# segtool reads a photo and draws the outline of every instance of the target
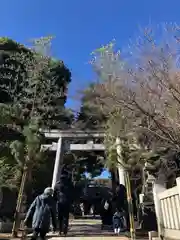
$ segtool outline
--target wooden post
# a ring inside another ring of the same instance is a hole
[[[130,230],[131,240],[135,240],[136,238],[136,231],[134,221],[133,207],[132,200],[131,191],[131,187],[129,175],[128,171],[126,171],[126,177],[125,175],[126,179],[125,177],[126,182],[127,196],[128,205],[129,213],[130,226]]]

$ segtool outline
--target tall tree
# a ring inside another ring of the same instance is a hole
[[[93,67],[100,81],[94,91],[100,96],[96,103],[99,102],[99,105],[103,106],[103,111],[111,116],[113,108],[121,113],[121,120],[125,123],[123,127],[126,136],[130,136],[134,135],[144,150],[157,150],[156,147],[170,147],[176,151],[179,151],[179,110],[179,66],[178,64],[179,60],[178,51],[174,50],[179,48],[179,27],[175,25],[169,25],[162,31],[164,35],[156,41],[154,37],[156,35],[152,28],[146,28],[143,35],[136,46],[132,46],[131,51],[130,58],[123,59],[123,57],[114,47],[112,43],[95,52],[95,57],[92,62]],[[114,133],[119,133],[121,127],[118,127],[119,122],[119,116],[114,115],[113,119],[115,128]]]
[[[71,74],[62,61],[56,60],[44,55],[46,51],[45,49],[49,40],[48,38],[43,38],[38,41],[36,39],[34,46],[28,48],[7,38],[0,38],[0,67],[1,71],[0,80],[1,85],[0,86],[1,96],[0,100],[1,104],[1,126],[3,130],[1,145],[8,149],[8,144],[13,140],[23,140],[23,128],[28,125],[29,120],[35,117],[38,120],[41,127],[52,128],[63,128],[68,126],[71,122],[72,116],[71,112],[67,111],[66,110],[64,105],[66,101],[66,93],[68,84],[71,80]],[[7,159],[12,156],[8,155]]]
[[[13,129],[22,135],[22,138],[15,141],[10,144],[11,152],[17,163],[16,167],[17,171],[18,181],[22,173],[22,177],[19,196],[23,195],[26,181],[32,179],[31,176],[34,166],[37,166],[39,159],[41,140],[42,137],[39,131],[39,128],[60,126],[62,120],[60,117],[65,109],[64,104],[66,100],[66,97],[64,93],[71,78],[71,75],[68,69],[61,63],[53,60],[48,56],[44,54],[49,40],[48,38],[42,38],[38,41],[35,41],[35,48],[26,49],[20,45],[3,38],[3,42],[6,47],[5,51],[1,50],[2,55],[1,64],[2,74],[0,79],[2,83],[1,86],[1,91],[7,95],[5,99],[1,101],[1,108],[8,121],[1,121],[2,125],[7,129]],[[22,201],[22,197],[18,198],[17,212],[21,209]],[[14,50],[10,51],[9,52],[8,43],[10,43],[12,49],[14,45]],[[8,139],[4,137],[4,142],[8,142]],[[13,227],[14,233],[16,232],[16,226]],[[69,121],[66,125],[70,124],[70,119]],[[69,119],[67,116],[65,120]]]
[[[76,126],[82,129],[97,130],[99,130],[103,128],[106,120],[106,116],[103,112],[103,108],[102,110],[99,105],[94,104],[95,99],[99,97],[100,96],[96,94],[98,93],[94,91],[94,87],[98,85],[95,83],[92,84],[90,84],[89,87],[82,92],[81,105],[80,109],[77,116]]]

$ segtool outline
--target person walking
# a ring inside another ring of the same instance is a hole
[[[126,225],[128,232],[130,228],[129,214],[128,203],[127,198],[127,194],[126,189],[124,185],[118,183],[117,185],[116,192],[115,200],[116,204],[116,208],[121,209],[123,209],[125,213],[126,224],[127,226]]]
[[[112,224],[113,209],[112,208],[112,201],[107,199],[103,199],[101,203],[101,209],[100,214],[102,222],[101,228],[104,229],[105,226],[111,226]]]
[[[30,221],[32,220],[31,225],[32,223],[33,233],[31,239],[32,240],[36,240],[40,234],[40,239],[45,239],[46,234],[49,232],[51,219],[52,217],[53,231],[56,231],[56,214],[55,203],[53,197],[53,189],[49,187],[44,190],[44,193],[36,197],[32,204],[31,205],[27,213],[24,221],[24,225],[27,226]]]
[[[58,216],[59,226],[59,235],[63,234],[61,233],[63,232],[65,236],[67,235],[69,223],[69,217],[70,209],[72,204],[73,186],[70,179],[67,178],[67,176],[64,177],[64,179],[62,174],[61,179],[55,186],[54,193],[54,198],[57,203]]]

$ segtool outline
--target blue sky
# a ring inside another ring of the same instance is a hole
[[[121,48],[127,45],[130,38],[136,37],[139,31],[139,27],[147,26],[150,22],[154,25],[164,22],[175,22],[180,23],[180,13],[179,15],[180,4],[180,0],[135,0],[86,0],[6,0],[1,2],[1,20],[0,35],[9,37],[22,43],[26,43],[30,39],[50,35],[54,35],[57,37],[53,41],[52,54],[56,57],[62,59],[72,72],[72,82],[69,89],[69,98],[67,105],[70,107],[76,108],[78,104],[73,98],[76,94],[77,90],[81,89],[87,86],[89,82],[93,80],[94,77],[88,62],[90,58],[90,53],[95,49],[115,38],[119,47]]]

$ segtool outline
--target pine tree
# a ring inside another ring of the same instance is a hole
[[[63,106],[59,113],[61,114],[65,101],[66,98],[64,94],[65,87],[70,80],[70,72],[64,67],[63,63],[58,66],[53,65],[50,57],[44,54],[49,39],[45,38],[41,38],[40,41],[35,41],[35,44],[41,44],[30,50],[24,51],[17,51],[18,48],[2,59],[1,66],[2,74],[0,80],[2,81],[1,90],[6,93],[7,98],[1,101],[1,108],[7,121],[2,118],[2,124],[7,127],[13,128],[23,136],[23,140],[21,141],[17,140],[11,143],[10,147],[11,149],[11,153],[14,157],[17,163],[16,169],[17,171],[15,176],[18,182],[22,175],[16,212],[17,213],[21,212],[22,201],[22,197],[26,188],[29,179],[30,182],[33,168],[38,162],[41,154],[40,149],[42,138],[39,128],[44,126],[47,119],[48,127],[59,125],[61,120],[58,110],[56,108],[59,106]],[[18,221],[16,221],[13,230],[13,234],[16,235]],[[55,73],[58,69],[62,74],[59,80]],[[55,110],[56,110],[56,115],[51,116]],[[19,219],[19,215],[16,215],[15,219]],[[64,68],[64,73],[59,70]],[[38,52],[41,45],[41,52]]]

